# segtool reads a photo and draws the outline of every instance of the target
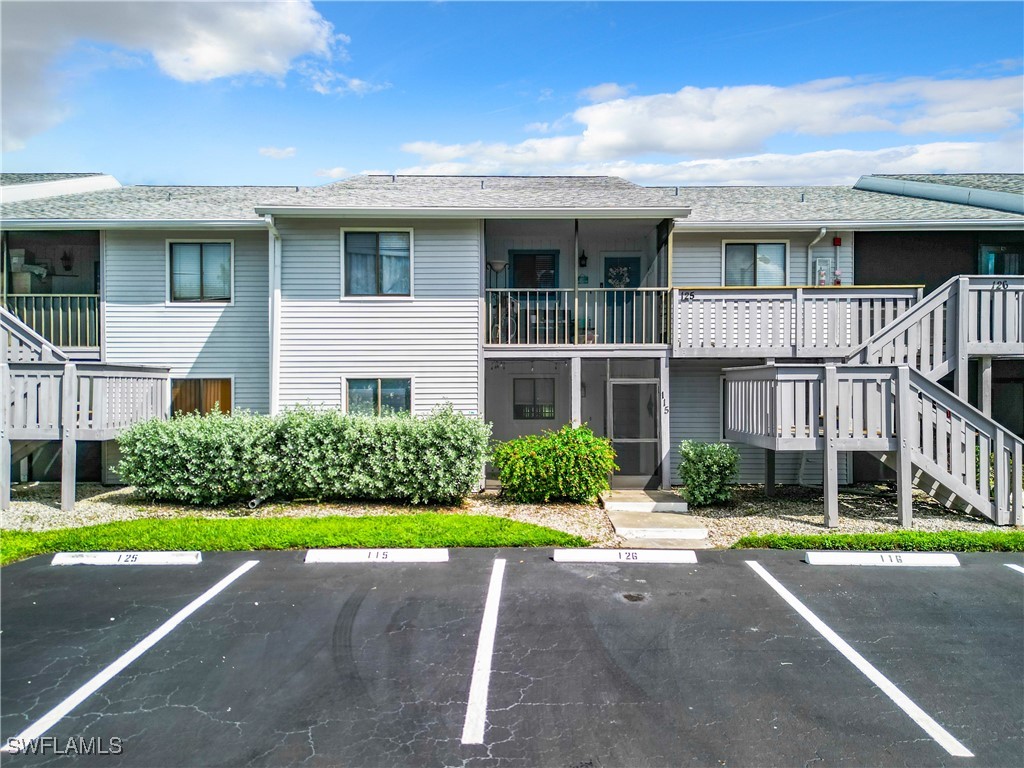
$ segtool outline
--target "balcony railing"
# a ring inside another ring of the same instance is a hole
[[[493,289],[487,291],[486,314],[486,343],[490,345],[664,345],[669,343],[670,317],[669,288],[589,288],[575,291],[571,289]]]
[[[709,357],[840,357],[847,355],[873,335],[908,311],[921,297],[920,287],[838,286],[834,287],[728,288],[675,288],[674,354],[678,356]]]
[[[100,340],[99,296],[94,294],[7,294],[6,299],[6,309],[27,325],[56,346],[71,349],[99,349]]]

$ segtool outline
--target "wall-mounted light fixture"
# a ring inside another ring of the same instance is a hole
[[[64,250],[60,258],[61,265],[66,272],[71,272],[74,262],[72,253],[68,250]]]
[[[585,250],[581,251],[578,262],[580,268],[586,268],[588,261]]]

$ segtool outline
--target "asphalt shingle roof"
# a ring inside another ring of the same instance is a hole
[[[0,186],[9,186],[57,181],[71,179],[105,175],[101,173],[0,173]]]
[[[691,207],[691,213],[683,225],[723,223],[789,222],[813,224],[817,223],[870,221],[879,222],[1019,219],[1024,226],[1024,216],[968,205],[860,190],[843,186],[755,187],[719,187],[680,187],[680,198]]]
[[[288,202],[266,201],[267,208],[278,204],[328,207],[465,208],[523,209],[538,208],[686,208],[686,202],[673,187],[644,187],[616,177],[600,176],[581,177],[415,176],[369,175],[316,187],[306,187],[288,198]]]
[[[748,187],[643,187],[616,177],[517,177],[361,176],[317,187],[213,187],[135,186],[14,202],[0,206],[0,216],[8,220],[257,221],[256,207],[304,206],[350,208],[545,208],[630,208],[691,209],[685,225],[773,222],[812,225],[832,222],[977,221],[1018,219],[1024,227],[1024,216],[969,205],[861,190],[846,186]]]
[[[874,177],[943,185],[954,186],[1008,193],[1024,194],[1024,174],[993,174],[873,174]]]

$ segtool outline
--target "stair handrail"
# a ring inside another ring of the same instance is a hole
[[[921,320],[921,316],[929,314],[932,310],[945,303],[953,296],[958,294],[958,289],[960,276],[956,275],[950,278],[922,300],[913,305],[910,309],[892,323],[887,325],[852,351],[846,358],[847,363],[863,362],[871,363],[867,358],[871,352],[892,341]]]
[[[66,354],[4,307],[0,307],[0,329],[7,335],[13,336],[26,345],[39,351],[40,362],[66,362],[70,359]],[[7,358],[9,354],[5,340],[4,358]]]

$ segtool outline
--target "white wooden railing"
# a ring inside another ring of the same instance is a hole
[[[487,291],[486,308],[486,344],[491,345],[664,345],[669,343],[669,288],[638,288],[632,289],[588,288],[575,291],[571,289],[491,289]]]
[[[93,349],[100,346],[99,296],[95,294],[7,294],[5,308],[52,343],[62,348]]]
[[[852,362],[888,365],[908,365],[924,374],[929,380],[936,381],[955,369],[959,375],[958,389],[965,392],[968,358],[972,355],[1024,355],[1024,277],[1002,276],[958,276],[947,281],[906,314],[851,352],[848,359]]]
[[[900,286],[838,286],[834,287],[730,288],[675,288],[673,355],[686,357],[844,357],[868,339],[909,311],[921,297],[921,288]]]
[[[3,354],[0,358],[7,362],[66,362],[68,358],[65,353],[5,309],[0,306],[0,334],[4,347]]]
[[[1007,429],[909,366],[846,365],[842,366],[761,366],[726,370],[725,438],[776,450],[856,450],[889,453],[908,447],[912,464],[933,481],[929,493],[980,514],[1000,524],[1024,525],[1022,465],[1023,441]]]
[[[168,413],[168,369],[138,366],[114,366],[96,363],[9,363],[5,368],[7,394],[6,399],[8,440],[56,440],[67,436],[68,429],[80,440],[108,440],[135,423],[154,417],[165,418]]]

